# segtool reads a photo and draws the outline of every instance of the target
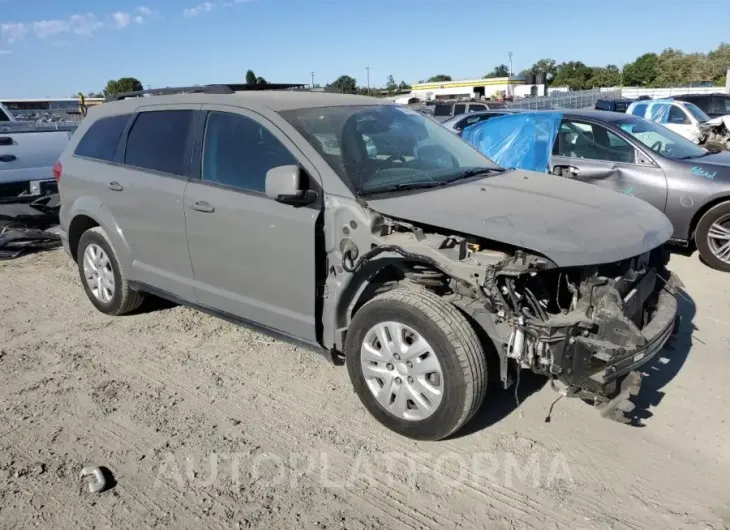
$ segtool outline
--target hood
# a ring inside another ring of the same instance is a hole
[[[720,116],[707,121],[705,124],[715,126],[719,125],[724,124],[727,129],[730,130],[730,115],[723,115],[725,116]]]
[[[690,159],[681,161],[692,165],[693,173],[695,172],[695,168],[710,169],[705,166],[712,166],[715,168],[720,165],[723,170],[723,174],[727,173],[730,168],[730,152],[724,151],[713,153],[697,158]]]
[[[497,241],[542,254],[561,267],[589,265],[614,262],[641,254],[662,244],[672,235],[673,227],[665,215],[642,200],[593,185],[570,180],[552,175],[518,170],[461,184],[404,194],[368,201],[369,207],[385,215]]]

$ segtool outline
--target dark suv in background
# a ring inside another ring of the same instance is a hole
[[[710,94],[690,94],[674,96],[674,99],[690,102],[694,104],[712,118],[722,117],[720,116],[730,115],[730,94],[716,93]]]

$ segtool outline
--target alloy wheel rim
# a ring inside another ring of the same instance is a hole
[[[84,276],[88,287],[96,299],[103,303],[109,303],[112,299],[115,293],[115,286],[114,273],[110,259],[102,247],[94,243],[90,243],[86,248],[84,252],[83,263]]]
[[[362,372],[369,390],[383,408],[398,418],[413,421],[422,420],[430,416],[438,409],[443,397],[444,386],[442,369],[438,357],[428,341],[413,329],[399,322],[389,321],[376,324],[366,334],[361,346],[361,364]]]
[[[730,214],[722,217],[713,223],[708,231],[707,240],[708,245],[713,255],[726,264],[730,264]]]

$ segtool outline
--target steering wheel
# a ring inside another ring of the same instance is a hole
[[[389,156],[386,160],[386,162],[390,163],[398,161],[401,163],[399,164],[405,164],[406,162],[405,158],[401,155],[397,154]]]
[[[657,141],[651,146],[651,150],[656,152],[659,153],[661,152],[662,148],[662,143],[661,141]]]

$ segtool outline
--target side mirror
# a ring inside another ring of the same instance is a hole
[[[300,167],[296,165],[288,165],[272,168],[266,173],[265,190],[267,196],[279,202],[299,206],[310,204],[316,200],[317,196],[316,192],[308,189],[304,189],[302,171]]]

